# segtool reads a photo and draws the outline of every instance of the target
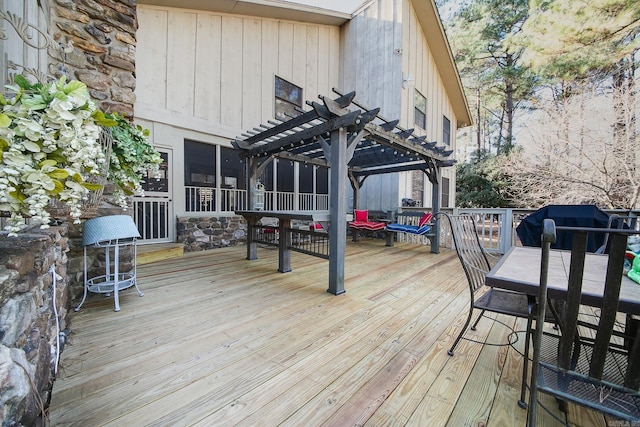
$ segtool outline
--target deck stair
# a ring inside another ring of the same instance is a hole
[[[139,244],[137,247],[137,261],[138,265],[148,264],[153,262],[181,257],[184,253],[184,245],[181,243],[158,243],[156,244]]]

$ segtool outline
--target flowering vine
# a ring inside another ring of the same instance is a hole
[[[105,169],[106,155],[99,139],[103,126],[111,126],[114,139],[110,159],[108,178],[114,182],[119,203],[125,208],[127,200],[124,196],[139,191],[143,172],[160,164],[160,155],[145,141],[149,132],[130,124],[121,116],[103,114],[91,99],[86,85],[78,81],[67,82],[65,78],[49,84],[31,83],[24,76],[18,75],[14,77],[15,85],[7,87],[11,96],[0,96],[0,211],[8,212],[10,217],[6,228],[13,237],[20,229],[26,216],[41,222],[41,228],[46,228],[51,220],[48,208],[54,199],[68,208],[70,217],[77,223],[82,213],[82,205],[91,192],[103,187],[89,181],[90,176],[99,174]]]

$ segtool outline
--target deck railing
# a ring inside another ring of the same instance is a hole
[[[442,211],[454,215],[464,213],[474,215],[480,239],[488,253],[504,254],[512,246],[518,244],[518,238],[516,233],[516,229],[522,219],[531,213],[536,211],[536,209],[480,208],[457,208],[449,209],[443,208]],[[607,210],[607,214],[616,214],[624,218],[638,218],[640,215],[640,210],[623,211],[621,210]],[[442,220],[441,241],[441,246],[448,247],[452,245],[450,232],[446,228],[446,223]],[[631,221],[627,220],[626,222],[636,229],[640,230],[640,222],[636,220]]]
[[[244,210],[248,209],[246,190],[209,187],[185,186],[185,212],[192,213],[197,213],[201,212],[212,213],[232,212],[238,210]],[[325,194],[286,192],[264,191],[264,210],[329,210],[329,196]]]

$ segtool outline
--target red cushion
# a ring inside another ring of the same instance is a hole
[[[353,221],[348,224],[351,228],[370,230],[368,231],[373,231],[382,230],[386,227],[386,223],[382,222],[355,221]]]
[[[427,224],[431,221],[432,217],[432,213],[428,212],[424,214],[419,221],[419,227],[421,227]]]
[[[354,210],[354,214],[355,216],[354,220],[357,221],[361,221],[366,222],[368,219],[368,210]]]

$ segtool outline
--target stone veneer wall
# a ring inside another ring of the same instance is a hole
[[[50,73],[58,77],[65,75],[67,80],[76,79],[86,84],[92,98],[103,112],[118,112],[129,118],[133,117],[135,98],[135,62],[136,32],[138,25],[136,10],[137,0],[51,0],[50,5],[50,32],[52,37],[63,46],[73,45],[73,50],[67,52],[50,49],[49,54],[51,58]],[[81,243],[81,228],[71,227],[70,272],[69,282],[72,298],[76,298],[82,290],[83,263]],[[110,192],[108,186],[105,190],[105,201],[98,211],[98,216],[127,213],[120,208],[108,203]],[[99,261],[91,260],[89,265],[98,265]]]
[[[57,331],[54,327],[56,318],[52,313],[52,276],[48,269],[53,265],[62,279],[56,282],[56,303],[60,330],[67,330],[67,311],[73,298],[82,292],[83,263],[81,243],[81,225],[72,225],[68,236],[68,226],[64,225],[46,230],[30,230],[20,233],[20,237],[10,238],[0,231],[0,418],[3,426],[37,426],[46,424],[45,414],[54,378],[54,365]],[[51,0],[37,4],[49,5],[49,34],[63,47],[74,46],[71,51],[49,49],[50,63],[48,72],[55,77],[67,76],[67,80],[77,79],[85,83],[99,108],[106,112],[117,112],[129,118],[133,117],[135,81],[135,36],[137,28],[136,0]],[[122,213],[120,209],[106,203],[99,211],[100,215]],[[89,262],[95,271],[104,271],[98,252]]]
[[[49,72],[58,77],[66,75],[68,79],[77,79],[86,84],[90,90],[90,94],[103,112],[118,112],[132,118],[135,99],[135,60],[136,32],[138,25],[136,14],[136,0],[54,0],[51,10],[51,36],[64,47],[71,43],[74,49],[69,53],[53,50],[49,52],[52,59]]]
[[[137,0],[52,0],[50,4],[50,34],[62,46],[73,45],[73,50],[67,52],[50,49],[49,54],[51,58],[50,73],[58,77],[65,75],[67,80],[76,79],[86,84],[91,96],[101,110],[107,112],[116,112],[132,119],[135,99],[135,53],[136,41],[135,37],[138,26],[136,11]],[[82,267],[81,228],[71,227],[70,275],[69,282],[72,298],[76,298],[82,290]],[[115,205],[109,203],[109,185],[104,192],[104,201],[98,212],[98,216],[127,213]],[[96,260],[90,260],[90,265],[99,264]]]
[[[222,216],[218,217],[184,217],[178,218],[177,231],[177,241],[184,244],[184,251],[197,251],[246,244],[246,223],[242,217],[238,216],[233,216],[227,217]]]
[[[20,233],[19,237],[8,237],[6,232],[0,233],[0,416],[3,426],[38,426],[46,424],[43,412],[48,404],[53,383],[58,335],[61,339],[61,349],[66,337],[66,323],[68,302],[67,279],[67,260],[68,242],[66,224],[43,230],[36,228]],[[58,326],[53,308],[53,282],[52,267],[59,276],[55,284],[55,298]]]

